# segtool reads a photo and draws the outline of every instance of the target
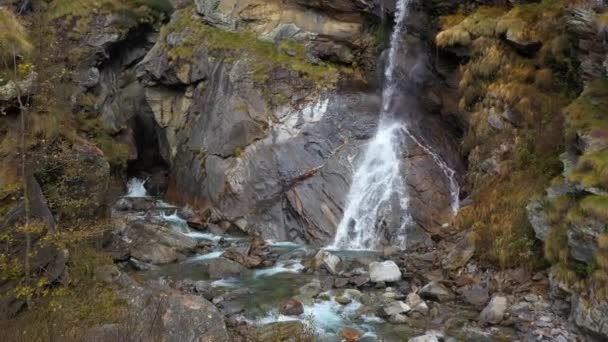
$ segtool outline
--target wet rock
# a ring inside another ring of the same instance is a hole
[[[349,284],[349,279],[347,278],[336,278],[334,281],[334,287],[337,288],[342,288]]]
[[[444,340],[444,334],[440,332],[436,331],[427,331],[425,334],[417,337],[411,338],[407,341],[410,342],[440,342]]]
[[[354,276],[350,278],[349,279],[349,283],[352,284],[357,287],[361,287],[369,283],[370,279],[369,276],[365,275],[357,275],[359,276]]]
[[[440,302],[444,302],[449,301],[454,299],[455,297],[451,290],[450,290],[440,283],[438,282],[432,281],[420,289],[419,293],[420,297]]]
[[[305,336],[305,328],[303,323],[299,321],[286,321],[282,322],[277,322],[264,325],[258,328],[256,334],[256,341],[296,341]],[[221,341],[227,341],[226,339]]]
[[[395,262],[388,260],[390,261],[378,262],[372,262],[369,266],[369,276],[371,281],[376,283],[381,282],[395,282],[401,279],[402,274]]]
[[[340,295],[335,297],[335,301],[340,304],[345,305],[349,304],[353,301],[352,300],[348,295],[344,294]]]
[[[243,305],[236,301],[228,300],[229,301],[224,301],[220,302],[217,306],[222,314],[226,316],[228,316],[240,313],[244,311]]]
[[[411,308],[410,306],[401,301],[394,301],[389,304],[382,307],[379,311],[379,315],[382,317],[390,317],[394,315],[410,312]]]
[[[235,248],[226,249],[222,256],[226,258],[234,261],[242,265],[247,268],[255,268],[260,267],[263,261],[261,257],[253,255],[246,255],[242,253]]]
[[[213,259],[207,260],[201,264],[201,267],[205,273],[207,273],[211,279],[222,279],[234,277],[242,277],[249,274],[249,270],[248,270],[240,264],[231,260],[221,257]]]
[[[386,258],[388,258],[397,255],[401,250],[399,247],[395,246],[385,246],[383,249],[383,257]]]
[[[205,299],[209,300],[213,299],[214,295],[214,290],[213,286],[209,283],[205,281],[198,281],[194,283],[194,289],[197,294],[202,295]]]
[[[327,251],[322,249],[318,251],[314,258],[314,264],[316,269],[324,269],[333,275],[337,275],[340,271],[342,266],[342,261],[338,256],[334,255]]]
[[[194,253],[197,246],[197,241],[190,237],[176,232],[168,227],[141,220],[131,221],[117,221],[117,227],[112,233],[110,249],[117,255],[122,255],[127,254],[145,263],[158,264],[165,264],[174,262],[183,257]]]
[[[362,332],[356,329],[352,328],[344,328],[340,333],[340,337],[346,342],[354,342],[359,341],[363,334]]]
[[[497,324],[501,322],[504,316],[507,309],[508,304],[508,300],[505,296],[495,295],[491,300],[489,304],[484,308],[479,317],[479,320],[484,323]]]
[[[299,288],[299,293],[304,296],[308,298],[313,298],[320,294],[322,291],[321,282],[317,279],[313,279],[312,281]]]
[[[423,315],[428,315],[429,311],[429,308],[425,301],[417,294],[413,292],[409,294],[408,295],[406,299],[406,304],[410,307],[412,312],[417,312]]]
[[[281,305],[280,310],[279,310],[281,314],[291,316],[295,316],[303,314],[304,311],[303,304],[299,301],[295,299],[288,299]]]

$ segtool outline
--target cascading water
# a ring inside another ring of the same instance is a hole
[[[413,221],[408,212],[409,202],[405,180],[401,173],[401,156],[408,137],[418,145],[434,160],[450,181],[450,190],[453,202],[452,209],[458,211],[458,185],[455,180],[454,173],[441,158],[410,132],[405,122],[399,121],[395,118],[391,106],[398,85],[395,76],[399,51],[411,0],[398,0],[397,5],[394,30],[392,34],[387,66],[385,70],[385,82],[382,95],[382,105],[378,127],[375,137],[368,145],[362,162],[354,174],[351,188],[347,197],[347,206],[338,228],[334,242],[330,248],[345,249],[377,249],[385,237],[386,225],[399,226],[395,231],[391,231],[391,243],[405,248],[407,241],[407,230]]]

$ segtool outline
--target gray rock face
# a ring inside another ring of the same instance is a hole
[[[192,52],[192,58],[170,59],[166,48],[179,45],[190,33],[185,30],[167,34],[151,48],[152,34],[140,37],[133,52],[118,56],[110,66],[100,70],[99,83],[94,88],[102,100],[99,105],[105,126],[114,134],[119,134],[131,142],[139,138],[128,128],[134,122],[145,122],[145,136],[156,135],[159,158],[170,167],[167,193],[172,200],[198,207],[216,206],[229,222],[247,221],[246,231],[259,234],[266,239],[299,241],[325,245],[332,240],[342,215],[354,168],[364,153],[366,142],[375,132],[380,104],[379,92],[345,86],[335,91],[323,90],[296,70],[280,67],[269,70],[269,81],[261,83],[255,69],[256,61],[248,53],[234,52],[229,58],[211,48],[202,37]],[[362,14],[378,8],[377,1],[301,2],[285,4],[255,0],[240,1],[235,7],[229,0],[196,1],[199,18],[223,29],[236,30],[247,29],[268,40],[293,38],[309,44],[311,51],[327,59],[350,65],[360,55],[360,47],[354,45],[361,32]],[[451,216],[449,187],[444,175],[433,160],[412,141],[408,141],[410,153],[404,157],[403,171],[408,173],[408,189],[412,196],[410,207],[416,224],[428,232],[436,232]],[[444,133],[436,116],[430,115],[424,107],[415,105],[417,90],[403,88],[402,93],[413,98],[407,105],[420,107],[413,121],[430,128],[423,131],[433,132],[425,138],[445,156],[452,144]],[[414,81],[422,83],[430,70],[419,56],[424,52],[421,44],[402,61]],[[98,46],[104,46],[125,36],[94,38]],[[412,244],[426,239],[422,229],[413,229]],[[146,158],[134,152],[132,160]],[[120,79],[117,89],[112,88],[116,79]],[[182,15],[194,14],[185,10]]]
[[[592,300],[591,301],[578,296],[573,296],[572,303],[572,309],[570,317],[578,326],[595,333],[604,338],[608,338],[608,302],[604,301]]]
[[[492,298],[489,304],[485,307],[481,313],[479,318],[481,322],[493,324],[497,324],[501,322],[507,309],[508,302],[507,298],[503,296],[497,295]]]
[[[551,228],[546,215],[543,209],[543,204],[539,201],[531,201],[526,207],[528,215],[528,219],[534,230],[537,239],[544,241],[547,237]]]
[[[402,274],[395,262],[389,260],[382,262],[372,262],[369,266],[369,277],[372,282],[395,282],[401,279]]]
[[[568,242],[570,249],[570,253],[573,258],[579,261],[589,264],[593,262],[597,253],[598,249],[597,237],[605,231],[605,223],[593,218],[585,218],[575,222],[573,222],[567,232]]]

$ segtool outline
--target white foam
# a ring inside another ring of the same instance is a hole
[[[128,181],[127,185],[128,191],[126,196],[124,197],[148,197],[148,195],[144,185],[146,181],[138,178],[133,178]]]
[[[228,279],[223,279],[217,280],[212,282],[211,285],[215,287],[226,287],[231,288],[238,287],[240,286],[240,282],[238,279],[234,278],[226,278]]]
[[[278,262],[275,266],[269,268],[257,270],[253,273],[255,278],[260,277],[267,277],[275,275],[281,273],[300,273],[304,268],[300,260],[294,259],[296,260],[290,260],[282,262]]]
[[[218,258],[225,252],[223,251],[214,251],[216,252],[212,252],[205,254],[198,255],[188,259],[188,262],[196,262],[205,260],[209,260]]]
[[[266,244],[273,247],[291,247],[295,248],[299,247],[303,247],[304,245],[289,241],[282,241],[266,240]]]

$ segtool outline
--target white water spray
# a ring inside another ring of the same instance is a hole
[[[368,145],[362,162],[354,174],[351,188],[347,197],[347,205],[343,218],[338,227],[334,243],[330,248],[345,249],[376,249],[387,236],[385,229],[390,229],[391,243],[405,248],[407,241],[407,229],[413,222],[408,212],[409,202],[406,186],[406,181],[401,174],[401,164],[402,146],[405,146],[408,136],[434,160],[450,181],[450,190],[452,197],[452,210],[458,210],[458,185],[454,176],[455,172],[435,153],[410,132],[405,122],[396,121],[391,110],[391,104],[397,88],[395,72],[399,50],[405,26],[404,22],[409,13],[410,0],[398,0],[394,29],[392,34],[387,66],[385,70],[385,83],[382,95],[382,106],[378,128],[375,137]],[[399,225],[395,232],[390,228]]]
[[[148,195],[146,190],[144,186],[145,182],[146,181],[136,178],[131,178],[127,184],[128,192],[126,196],[127,197],[147,197]]]

